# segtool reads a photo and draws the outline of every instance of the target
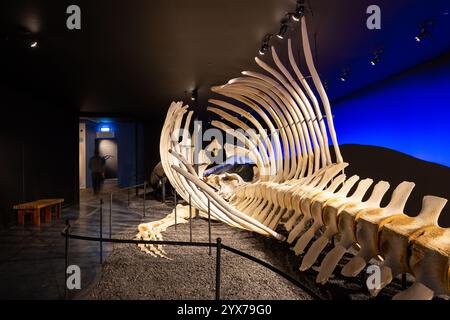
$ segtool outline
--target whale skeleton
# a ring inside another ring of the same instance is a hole
[[[409,273],[415,277],[415,282],[410,288],[397,294],[394,299],[431,299],[434,295],[450,295],[450,229],[438,227],[437,220],[448,200],[433,196],[424,197],[421,213],[414,218],[404,213],[405,205],[414,187],[413,182],[404,182],[395,188],[387,207],[381,207],[380,203],[390,188],[390,184],[384,180],[376,183],[371,179],[362,179],[358,176],[346,177],[344,169],[349,165],[343,161],[334,127],[330,103],[313,61],[305,18],[300,19],[302,43],[307,66],[320,101],[301,72],[294,57],[291,38],[288,42],[288,66],[283,65],[274,47],[271,48],[274,67],[255,57],[256,63],[265,73],[249,71],[221,86],[212,87],[212,91],[226,97],[228,102],[211,98],[208,110],[222,119],[210,122],[212,126],[229,134],[239,142],[239,147],[227,143],[223,146],[228,156],[250,158],[257,168],[253,182],[237,184],[228,199],[221,197],[218,191],[207,183],[208,179],[194,169],[195,153],[202,149],[189,134],[193,113],[181,102],[171,104],[161,133],[160,146],[161,161],[168,179],[179,195],[186,201],[190,198],[193,207],[203,212],[207,211],[209,201],[211,217],[231,226],[248,230],[292,244],[295,254],[301,255],[312,241],[303,259],[299,270],[306,270],[316,263],[322,251],[328,246],[332,247],[320,264],[317,282],[323,284],[327,282],[341,259],[352,247],[360,249],[341,271],[344,276],[351,277],[357,276],[373,258],[381,260],[380,274],[381,285],[369,291],[375,295],[401,273]],[[329,136],[335,155],[329,151]],[[288,232],[287,237],[278,231],[283,229]]]

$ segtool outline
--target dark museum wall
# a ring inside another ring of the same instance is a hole
[[[144,164],[145,176],[149,182],[150,175],[153,169],[160,161],[159,144],[160,140],[160,136],[163,124],[165,117],[162,117],[159,119],[156,117],[145,122],[143,128],[144,144]]]
[[[14,204],[44,198],[64,198],[66,206],[77,201],[78,193],[78,166],[77,161],[78,149],[78,120],[76,112],[72,112],[68,106],[64,105],[53,104],[0,85],[0,94],[2,101],[3,122],[0,128],[0,148],[1,152],[0,163],[1,168],[0,173],[0,222],[2,227],[16,220],[12,208]]]
[[[450,199],[450,129],[449,120],[450,110],[449,106],[450,96],[450,54],[448,54],[381,83],[367,88],[334,104],[335,123],[344,158],[350,165],[347,174],[357,174],[363,177],[370,177],[376,180],[385,180],[391,182],[391,189],[404,180],[415,182],[416,186],[407,205],[406,212],[414,216],[420,211],[423,195],[435,195]],[[443,226],[450,227],[450,204],[447,204],[439,222]]]

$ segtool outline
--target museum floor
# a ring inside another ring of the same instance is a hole
[[[71,294],[70,299],[214,299],[215,254],[208,256],[208,248],[164,247],[169,259],[155,258],[142,252],[135,245],[104,245],[104,265],[100,268],[98,243],[70,240],[70,264],[78,265],[81,269],[82,290]],[[0,299],[64,299],[64,239],[61,235],[65,219],[71,219],[72,233],[98,237],[99,209],[99,199],[84,191],[80,205],[63,209],[63,220],[39,227],[28,225],[0,231]],[[315,267],[304,273],[298,272],[299,260],[286,244],[247,231],[230,228],[220,223],[212,223],[212,238],[222,237],[223,243],[248,253],[268,262],[294,277],[326,299],[368,299],[363,277],[347,279],[337,275],[325,286],[318,286],[315,282]],[[246,259],[224,252],[222,262],[222,299],[289,299],[306,300],[310,298],[306,293],[272,272]],[[113,206],[113,217],[112,224],[114,237],[131,239],[136,233],[136,226],[142,222],[143,198],[133,196],[129,208],[126,201],[127,194],[115,195]],[[155,221],[164,217],[174,208],[171,200],[164,204],[151,198],[146,201],[147,213],[146,221]],[[163,235],[164,240],[189,241],[189,224],[169,228]],[[208,237],[206,220],[193,219],[193,241],[207,241]],[[400,289],[399,281],[394,281],[377,299],[388,299]],[[108,225],[109,203],[104,208],[105,225]],[[109,227],[105,227],[104,237],[108,236]]]
[[[86,294],[83,298],[96,300],[111,299],[160,299],[193,300],[214,299],[215,291],[215,249],[209,257],[207,248],[163,246],[169,259],[151,257],[134,246],[126,245],[115,245],[112,252],[105,261],[101,278]],[[365,285],[365,279],[361,277],[347,279],[339,275],[334,277],[324,286],[315,284],[316,266],[304,273],[298,271],[301,259],[294,255],[287,244],[246,231],[229,227],[221,223],[212,223],[212,238],[222,237],[222,243],[250,254],[271,264],[300,281],[324,299],[343,300],[365,300],[370,298]],[[222,261],[221,298],[227,300],[311,300],[309,295],[283,278],[251,261],[227,252],[222,252]],[[189,224],[178,225],[177,231],[172,227],[163,233],[164,240],[189,241]],[[207,221],[193,219],[193,241],[208,242]],[[376,299],[390,299],[400,288],[400,281],[395,281],[379,295]],[[121,235],[125,238],[133,237],[134,233]],[[345,259],[339,268],[349,260]]]
[[[65,219],[70,219],[73,233],[98,237],[99,207],[99,198],[93,196],[90,190],[82,191],[80,204],[75,206],[63,209],[62,220],[53,220],[51,224],[42,224],[40,228],[27,223],[25,227],[14,226],[0,231],[0,299],[64,299],[64,248],[65,242],[60,233],[64,228]],[[72,297],[83,293],[96,279],[100,270],[98,244],[73,240],[70,243],[70,264],[78,265],[81,269],[82,290]],[[124,195],[113,201],[113,217],[112,224],[114,233],[118,233],[134,229],[142,220],[140,202],[132,201],[130,208],[123,201]],[[104,211],[105,222],[107,221],[109,210],[109,204],[106,200]],[[108,199],[107,192],[114,188],[106,186],[102,197]],[[109,252],[110,248],[106,243],[103,250],[105,255]],[[108,230],[104,230],[104,237],[108,236]],[[166,211],[171,211],[168,206]]]

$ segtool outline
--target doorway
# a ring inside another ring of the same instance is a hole
[[[88,199],[92,193],[92,176],[89,164],[97,149],[100,156],[105,157],[105,180],[103,192],[115,191],[119,188],[126,188],[143,182],[144,178],[144,158],[143,148],[144,136],[143,125],[135,120],[101,117],[80,117],[80,131],[79,135],[80,147],[80,156],[79,160],[80,174],[80,198]]]
[[[96,139],[96,146],[100,156],[105,158],[106,162],[105,165],[105,180],[110,180],[118,178],[118,154],[117,141],[114,139]]]

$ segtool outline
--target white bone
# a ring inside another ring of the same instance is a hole
[[[304,250],[321,226],[322,224],[322,212],[323,208],[329,200],[335,197],[339,197],[344,196],[350,191],[353,186],[359,179],[357,175],[353,176],[345,182],[341,189],[335,194],[332,192],[326,191],[321,193],[313,198],[310,205],[310,211],[311,215],[309,219],[313,221],[312,225],[308,229],[297,241],[293,249],[296,255],[298,255],[304,252]]]
[[[409,248],[410,242],[422,233],[425,228],[436,227],[439,216],[448,200],[442,198],[431,196],[426,196],[423,200],[422,209],[418,216],[414,218],[403,214],[390,222],[384,224],[380,232],[379,241],[379,249],[383,258],[383,262],[381,268],[381,282],[380,287],[371,291],[372,295],[375,296],[383,288],[392,281],[395,276],[404,273],[411,273],[409,265],[409,258],[407,254]]]
[[[342,270],[342,274],[345,276],[355,276],[359,274],[370,260],[379,254],[378,245],[378,237],[379,225],[385,221],[402,213],[405,205],[415,185],[414,183],[408,182],[402,182],[394,191],[389,204],[388,207],[369,210],[364,210],[356,215],[356,237],[357,241],[360,246],[360,250],[356,256],[346,264]]]
[[[337,220],[339,214],[347,205],[356,204],[360,202],[373,182],[372,178],[360,181],[357,189],[352,196],[348,197],[344,196],[331,199],[326,202],[322,212],[322,220],[324,228],[324,232],[311,246],[303,259],[300,269],[302,271],[309,269],[317,259],[319,255],[325,247],[338,232]]]
[[[319,273],[317,277],[316,281],[323,284],[327,282],[332,273],[343,256],[352,245],[356,243],[356,236],[354,231],[356,228],[355,218],[358,213],[364,210],[378,208],[383,197],[389,188],[389,183],[382,181],[376,184],[370,197],[367,201],[347,206],[344,209],[338,216],[338,227],[340,239],[335,246],[325,257],[321,264]]]

